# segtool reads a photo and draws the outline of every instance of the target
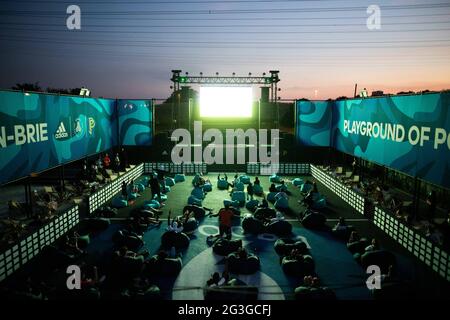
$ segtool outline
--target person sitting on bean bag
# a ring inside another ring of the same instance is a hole
[[[258,205],[258,208],[269,208],[269,204],[265,197],[263,197],[263,200],[262,200],[260,205]]]
[[[280,185],[276,187],[276,190],[280,192],[287,192],[287,186],[286,186],[284,181],[282,181]]]
[[[177,217],[171,220],[170,218],[172,213],[170,209],[169,211],[168,218],[168,224],[167,231],[169,231],[177,233],[181,233],[183,230],[183,225],[181,219],[178,218],[180,217]]]
[[[289,208],[289,203],[287,199],[283,197],[279,197],[276,201],[274,205],[276,209],[281,210],[285,210]]]
[[[148,261],[147,265],[146,270],[149,276],[156,275],[168,276],[172,276],[177,275],[181,271],[182,267],[182,261],[180,257],[176,257],[172,258],[168,256],[168,255],[164,250],[160,250],[157,255],[155,255]]]
[[[380,250],[380,247],[378,242],[377,239],[373,238],[370,245],[365,248],[365,252],[369,252],[373,251]]]
[[[308,208],[309,208],[314,205],[314,203],[317,198],[319,193],[317,188],[317,184],[314,182],[312,186],[313,186],[311,190],[309,190],[309,191],[302,201],[298,201],[301,202]]]
[[[253,191],[255,195],[259,196],[263,196],[264,194],[263,187],[259,184],[253,184]]]
[[[232,253],[237,251],[238,249],[242,247],[242,239],[236,240],[230,240],[223,238],[217,238],[213,244],[212,247],[214,253],[223,256],[227,256]]]
[[[141,236],[139,236],[136,232],[126,229],[122,229],[118,231],[113,235],[112,239],[116,246],[124,246],[129,247],[133,249],[137,249],[143,246],[144,242]]]
[[[313,183],[311,181],[307,180],[305,183],[300,186],[300,190],[301,194],[305,195],[313,189]]]
[[[254,218],[255,218],[259,220],[264,221],[268,219],[270,219],[276,216],[276,212],[275,210],[271,208],[266,207],[264,208],[257,208],[254,213]]]
[[[121,246],[115,253],[115,260],[120,263],[121,268],[133,267],[134,271],[137,273],[141,271],[143,266],[145,257],[148,253],[147,252],[139,253],[139,254],[133,251],[129,250],[127,246]]]
[[[212,212],[212,209],[210,209],[196,205],[187,205],[183,208],[183,212],[186,212],[187,209],[189,212],[193,212],[195,219],[199,220],[204,218],[206,214],[206,211]]]
[[[256,272],[259,268],[259,263],[260,265],[259,259],[256,255],[252,254],[248,254],[248,253],[245,249],[241,247],[238,251],[227,256],[228,267],[230,272],[238,274],[251,274]]]
[[[273,182],[269,188],[269,192],[277,192],[277,191],[276,187],[274,183]]]
[[[316,229],[321,229],[325,227],[326,223],[326,217],[322,213],[316,212],[312,210],[306,210],[301,218],[301,222],[305,228]]]
[[[353,227],[348,225],[343,217],[340,217],[338,223],[333,227],[332,232],[334,235],[340,238],[347,240],[350,235],[350,234],[353,229]]]
[[[295,300],[335,300],[336,298],[335,294],[330,288],[320,286],[320,280],[316,277],[309,276],[305,276],[303,281],[303,285],[295,289]]]
[[[277,210],[276,215],[274,218],[266,219],[264,221],[264,225],[267,226],[273,223],[280,222],[278,221],[283,221],[285,218],[283,214],[279,211],[278,212]]]
[[[359,234],[355,231],[352,231],[350,235],[349,239],[347,243],[347,247],[352,254],[361,254],[365,252],[365,248],[369,245],[368,241],[364,238],[361,238]]]
[[[300,178],[295,178],[292,182],[292,184],[296,187],[297,187],[303,184],[303,180]]]

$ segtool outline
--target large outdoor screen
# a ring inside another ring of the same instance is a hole
[[[252,117],[252,104],[253,96],[251,87],[200,87],[200,117],[217,118],[245,118]]]

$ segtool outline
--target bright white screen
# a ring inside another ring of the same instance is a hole
[[[200,117],[252,117],[252,104],[253,102],[252,87],[200,87]]]

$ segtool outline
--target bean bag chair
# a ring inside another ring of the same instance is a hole
[[[188,203],[189,205],[193,205],[202,206],[202,200],[197,198],[192,195],[188,197]]]
[[[181,270],[183,265],[181,258],[169,258],[161,259],[156,255],[149,259],[147,264],[145,272],[150,276],[155,276],[153,275],[162,276],[174,276],[178,275]]]
[[[188,205],[183,208],[183,212],[190,211],[188,212],[193,212],[196,220],[200,220],[204,218],[206,214],[206,210],[201,207],[194,205]]]
[[[277,193],[278,192],[269,192],[267,195],[267,201],[274,203],[276,201],[275,197]]]
[[[270,175],[269,181],[272,183],[280,183],[281,181],[281,177],[275,174],[274,173],[271,177]]]
[[[112,207],[117,208],[123,208],[128,206],[128,202],[122,196],[118,196],[113,198],[111,203]]]
[[[240,259],[236,253],[233,253],[227,256],[228,268],[231,273],[248,275],[256,272],[259,270],[260,262],[258,257],[254,255],[249,253],[247,259]]]
[[[125,230],[118,230],[117,232],[113,234],[112,239],[113,243],[118,247],[126,246],[127,247],[131,250],[135,251],[142,247],[144,244],[143,240],[139,237],[133,234],[131,234]]]
[[[175,183],[184,182],[185,180],[185,175],[183,174],[176,174],[174,178]]]
[[[213,244],[212,248],[214,253],[223,256],[227,256],[232,253],[237,251],[241,246],[242,248],[242,241],[240,240],[228,240],[224,238],[220,238]]]
[[[143,207],[134,209],[131,211],[130,216],[131,218],[142,217],[147,218],[149,217],[152,218],[156,216],[149,210],[144,208],[144,205]]]
[[[344,241],[347,241],[349,238],[351,234],[351,232],[355,230],[353,226],[349,225],[344,228],[334,229],[333,227],[332,232],[333,236]]]
[[[245,205],[247,209],[252,212],[256,210],[257,206],[259,205],[259,201],[254,199],[249,201]]]
[[[141,183],[137,183],[139,184],[136,184],[138,191],[139,192],[143,192],[145,189],[145,185]]]
[[[264,231],[264,226],[262,222],[251,215],[246,215],[242,221],[242,227],[245,233],[258,234],[263,233]]]
[[[283,184],[276,186],[277,191],[280,192],[286,192],[288,189],[287,185]]]
[[[289,204],[287,199],[283,197],[281,197],[276,201],[274,205],[276,209],[283,210],[285,210],[289,208]]]
[[[336,296],[333,290],[330,289],[326,287],[307,287],[301,286],[296,288],[294,292],[295,298],[295,300],[336,300]]]
[[[229,186],[227,181],[224,179],[219,179],[217,183],[217,188],[221,190],[227,190]]]
[[[81,234],[94,233],[102,232],[108,228],[111,222],[108,218],[88,218],[82,220],[79,227],[81,229],[79,233]]]
[[[117,214],[117,210],[118,209],[107,206],[103,206],[95,210],[93,213],[94,216],[100,216],[108,218],[115,217]]]
[[[316,201],[315,200],[311,207],[311,208],[316,210],[325,208],[326,206],[326,201],[325,197],[322,196],[321,198]]]
[[[86,248],[88,246],[90,242],[90,238],[89,234],[84,234],[86,235],[80,235],[80,236],[77,241],[78,247],[82,249]]]
[[[306,213],[301,221],[301,222],[304,227],[310,229],[323,229],[325,226],[326,221],[326,217],[322,213],[311,211],[310,210],[307,214]]]
[[[183,224],[183,233],[190,234],[194,233],[195,231],[198,227],[198,221],[193,217],[191,218],[189,218],[187,222]]]
[[[147,207],[158,209],[161,208],[161,205],[157,200],[153,199],[152,200],[148,200],[144,201],[144,205],[143,206],[144,208]]]
[[[246,285],[245,283],[241,281],[236,279],[232,279],[226,284],[221,286],[209,287],[204,288],[204,299],[208,301],[256,301],[258,297],[258,287]]]
[[[299,260],[295,259],[291,259],[291,258],[287,256],[282,259],[282,268],[285,274],[292,276],[296,276],[301,277],[313,274],[314,270],[314,261],[310,255],[303,255]]]
[[[233,218],[240,218],[241,213],[239,209],[235,207],[230,207],[230,209],[233,213]]]
[[[206,183],[203,187],[203,191],[206,192],[211,192],[212,190],[212,185],[210,183]]]
[[[371,251],[365,253],[361,255],[361,264],[365,271],[369,265],[376,265],[380,267],[382,274],[387,274],[390,265],[395,266],[396,262],[395,255],[388,251],[384,250],[377,250]]]
[[[240,206],[240,202],[238,201],[232,201],[228,199],[223,200],[224,206],[231,206],[235,208],[239,208]]]
[[[171,231],[167,231],[162,235],[161,240],[161,244],[163,248],[169,249],[173,247],[177,249],[185,249],[189,246],[190,240],[190,239],[184,232],[178,233]]]
[[[205,195],[203,189],[201,187],[197,187],[195,188],[191,191],[191,195],[198,199],[204,199],[205,197]]]
[[[313,184],[309,183],[305,183],[300,186],[300,192],[304,194],[306,194],[311,190],[313,189]]]
[[[145,291],[141,291],[135,292],[134,296],[133,297],[134,299],[139,301],[143,300],[148,301],[156,300],[160,300],[162,299],[161,292],[158,286],[154,285],[150,285]]]
[[[301,254],[305,254],[309,252],[308,251],[306,243],[301,240],[296,240],[288,238],[280,238],[275,242],[274,247],[275,250],[278,255],[283,256],[287,255],[288,254],[294,249],[295,249],[299,250]]]
[[[260,185],[256,184],[254,185],[253,186],[253,190],[255,195],[262,196],[264,192],[263,189],[264,188]]]
[[[171,192],[171,187],[166,185],[164,188],[164,189],[163,193],[167,193]]]
[[[238,178],[240,179],[238,180],[244,184],[249,184],[251,181],[249,176],[245,175],[242,175]]]
[[[300,186],[304,183],[302,179],[300,178],[295,178],[294,180],[293,178],[292,184],[296,187]]]
[[[173,178],[167,177],[165,179],[165,185],[171,187],[175,185],[175,180]]]
[[[131,200],[132,200],[136,199],[139,195],[136,193],[129,193],[128,195],[128,199]]]
[[[234,187],[234,191],[243,192],[245,188],[245,185],[241,182],[237,182]]]
[[[353,255],[358,253],[361,254],[365,252],[365,248],[370,245],[370,242],[366,239],[361,239],[361,240],[346,244],[348,249]]]
[[[246,194],[242,191],[234,191],[232,195],[232,201],[238,201],[242,207],[245,203],[246,199]]]
[[[268,233],[274,234],[278,236],[286,236],[291,234],[292,232],[292,226],[289,222],[284,220],[280,220],[269,224],[266,228],[265,232]]]
[[[275,218],[276,216],[276,210],[271,208],[257,208],[255,211],[254,216],[255,218],[260,220],[264,220],[264,218],[269,219]]]

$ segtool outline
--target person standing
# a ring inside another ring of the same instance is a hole
[[[121,164],[118,152],[115,156],[114,162],[115,166],[115,169],[118,174],[120,171],[120,164]]]
[[[254,191],[252,183],[250,182],[247,187],[247,191],[248,199],[254,200],[253,199]]]
[[[103,162],[105,170],[110,168],[110,165],[111,161],[109,156],[108,153],[106,153],[104,159],[103,157]]]
[[[149,182],[153,200],[156,194],[157,196],[158,201],[161,201],[161,190],[159,182],[157,178],[158,177],[153,176],[150,180]]]
[[[429,221],[432,222],[434,221],[436,211],[437,203],[436,191],[434,190],[432,190],[428,195],[427,200],[428,201],[426,201],[429,207]]]
[[[230,209],[230,205],[226,204],[224,208],[220,209],[218,213],[216,214],[212,214],[211,217],[216,216],[220,217],[219,218],[219,235],[214,236],[216,237],[221,237],[225,234],[227,240],[231,240],[232,234],[231,230],[232,224],[233,211]],[[210,238],[211,236],[207,237]]]
[[[121,191],[122,195],[126,200],[128,199],[127,184],[125,181],[123,181],[121,187]]]

